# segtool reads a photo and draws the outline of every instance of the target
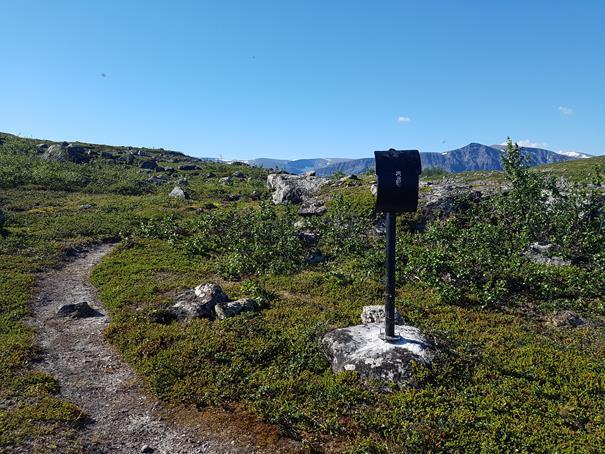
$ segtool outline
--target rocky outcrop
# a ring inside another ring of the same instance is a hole
[[[280,174],[270,174],[267,178],[267,187],[273,192],[272,196],[272,200],[274,204],[292,203],[297,204],[301,203],[317,194],[322,188],[329,183],[329,179],[312,176]]]
[[[501,190],[501,186],[473,184],[455,178],[447,179],[435,183],[429,182],[421,182],[421,190],[419,194],[419,204],[422,215],[422,219],[424,222],[435,219],[444,219],[463,208],[467,203],[477,203],[484,197]]]
[[[395,333],[399,336],[399,340],[392,342],[385,342],[381,337],[383,326],[377,323],[371,323],[333,330],[324,336],[321,343],[332,369],[336,373],[344,371],[356,371],[364,380],[376,380],[385,384],[392,383],[401,387],[414,384],[415,380],[413,373],[414,363],[430,365],[433,359],[435,350],[433,345],[429,342],[418,328],[405,325],[395,327]]]
[[[175,299],[175,303],[166,310],[174,318],[178,320],[187,320],[197,318],[223,319],[233,317],[245,312],[257,310],[260,306],[257,300],[249,298],[243,298],[232,302],[217,283],[208,283],[199,285],[193,289],[187,290],[177,295]]]
[[[73,144],[67,144],[65,142],[59,145],[52,145],[47,148],[42,155],[42,159],[50,161],[65,162],[73,162],[79,164],[89,162],[90,158],[86,152],[86,148],[82,146]]]
[[[427,222],[437,219],[445,219],[473,204],[480,202],[482,199],[507,190],[509,186],[504,183],[487,179],[470,182],[458,177],[454,176],[435,181],[421,181],[419,195],[420,224],[418,228],[423,229]],[[376,234],[384,232],[383,219],[376,226]],[[370,186],[371,193],[376,196],[379,187],[375,183]]]

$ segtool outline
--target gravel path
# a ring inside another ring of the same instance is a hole
[[[44,352],[39,367],[57,378],[61,385],[61,395],[81,408],[90,418],[90,423],[85,425],[81,431],[82,443],[86,452],[116,452],[195,453],[208,452],[233,453],[296,450],[293,445],[281,441],[272,447],[257,448],[250,434],[237,437],[221,423],[219,428],[204,427],[203,420],[192,414],[190,423],[185,426],[182,408],[179,418],[172,418],[170,409],[164,408],[159,402],[144,391],[131,368],[123,362],[103,337],[103,331],[109,321],[104,308],[97,299],[95,290],[88,280],[91,269],[112,249],[112,245],[102,245],[78,256],[63,267],[46,273],[39,282],[33,310],[40,345]],[[62,305],[86,301],[99,312],[98,316],[83,318],[57,317],[57,311]]]

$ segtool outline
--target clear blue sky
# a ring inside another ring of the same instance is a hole
[[[237,158],[367,157],[376,149],[392,147],[437,151],[456,148],[472,141],[489,144],[502,142],[507,137],[537,143],[554,150],[573,150],[595,154],[605,154],[605,0],[546,1],[436,0],[398,1],[175,1],[0,0],[0,131],[40,138],[114,144],[165,147],[198,156]]]

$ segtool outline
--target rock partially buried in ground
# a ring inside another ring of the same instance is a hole
[[[239,315],[244,312],[254,311],[258,309],[259,306],[257,301],[255,299],[247,298],[242,299],[230,302],[218,302],[214,308],[218,319],[223,319],[233,317]]]
[[[97,311],[88,305],[88,303],[84,301],[79,303],[62,305],[57,312],[57,315],[63,317],[81,318],[92,317],[99,315]]]
[[[183,171],[191,171],[198,170],[202,169],[199,166],[191,164],[186,164],[178,167],[178,170]]]
[[[386,384],[391,383],[403,387],[414,383],[413,364],[418,363],[425,365],[431,365],[435,352],[434,347],[424,336],[419,329],[408,325],[395,326],[395,333],[400,336],[400,340],[392,343],[386,342],[380,338],[383,325],[376,323],[372,323],[333,330],[324,336],[321,343],[330,362],[333,372],[355,371],[364,379],[378,380]]]
[[[371,305],[369,306],[364,306],[362,312],[361,317],[362,323],[366,324],[373,323],[383,323],[385,319],[385,309],[384,305]],[[395,308],[395,319],[394,321],[396,325],[404,325],[404,320],[400,313]]]
[[[77,163],[79,164],[84,163],[89,161],[89,157],[85,153],[86,149],[84,147],[77,145],[63,143],[60,145],[52,145],[45,150],[42,156],[42,159],[51,161],[64,162],[68,161]]]
[[[182,199],[184,200],[189,199],[189,196],[187,192],[186,192],[181,188],[177,186],[175,186],[171,192],[170,191],[169,197]]]
[[[305,217],[310,216],[318,216],[324,214],[327,210],[323,201],[315,198],[305,201],[301,206],[298,211],[298,215]]]
[[[177,319],[182,320],[203,317],[213,317],[215,306],[219,303],[230,301],[220,286],[214,283],[208,283],[197,286],[194,290],[188,290],[177,295],[175,304],[168,309]]]
[[[567,266],[571,265],[571,261],[555,256],[550,255],[554,248],[554,244],[534,242],[530,244],[525,254],[533,263],[546,265],[559,266]]]
[[[575,328],[587,325],[590,322],[573,311],[569,310],[565,310],[551,315],[547,320],[548,324],[557,327],[570,327]]]
[[[139,166],[140,170],[141,169],[155,170],[158,166],[158,165],[157,161],[153,160],[146,160],[142,162],[141,162]]]

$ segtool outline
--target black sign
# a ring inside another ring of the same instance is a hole
[[[375,151],[375,160],[377,180],[377,196],[376,207],[377,211],[398,213],[399,212],[415,212],[418,204],[418,194],[419,176],[421,172],[421,162],[418,150],[397,150],[391,149],[387,151]]]

